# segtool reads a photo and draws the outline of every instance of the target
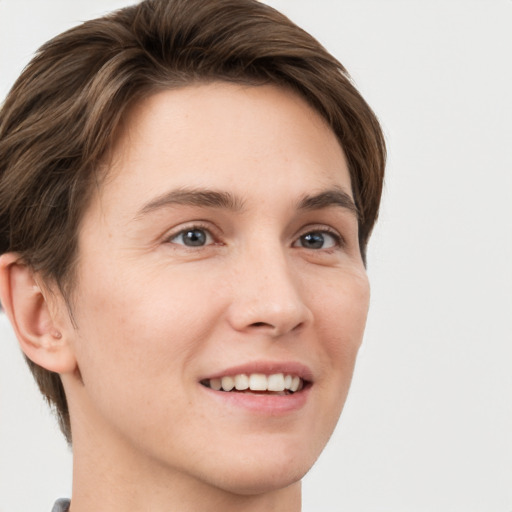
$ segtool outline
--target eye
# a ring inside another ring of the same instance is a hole
[[[168,242],[189,247],[200,247],[212,244],[214,241],[212,236],[209,231],[203,228],[197,227],[193,227],[182,230],[178,233],[170,238]]]
[[[316,250],[321,249],[330,249],[341,245],[341,238],[336,234],[325,231],[322,231],[312,231],[304,234],[294,243],[293,247],[303,247],[303,248]]]

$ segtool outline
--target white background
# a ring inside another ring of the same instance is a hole
[[[317,37],[350,71],[356,83],[382,121],[389,147],[389,162],[381,218],[370,247],[369,270],[373,291],[369,324],[349,399],[337,431],[304,485],[304,510],[312,512],[512,512],[512,51],[512,0],[273,0],[269,2]],[[54,498],[70,494],[71,458],[67,448],[30,379],[4,316],[0,316],[0,512],[50,511]],[[83,20],[131,2],[117,0],[0,0],[0,99],[5,94],[36,48],[51,36]]]

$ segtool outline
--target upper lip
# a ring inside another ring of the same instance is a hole
[[[256,361],[226,368],[210,375],[201,380],[221,378],[225,376],[233,376],[243,374],[247,374],[248,375],[258,373],[268,375],[281,373],[300,377],[303,381],[313,382],[313,374],[309,367],[301,363],[292,361]]]

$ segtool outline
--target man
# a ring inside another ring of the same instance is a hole
[[[317,458],[333,430],[345,400],[365,322],[369,296],[364,251],[378,212],[384,168],[384,145],[378,122],[341,67],[317,42],[271,8],[248,0],[206,1],[147,1],[75,28],[46,44],[17,82],[6,100],[0,119],[0,252],[0,290],[2,301],[42,393],[56,406],[63,431],[74,451],[72,510],[300,510],[300,480]],[[55,510],[67,510],[68,501],[58,503]]]

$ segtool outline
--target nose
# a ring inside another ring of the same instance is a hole
[[[247,333],[259,333],[274,337],[279,337],[302,328],[312,321],[313,317],[312,312],[304,300],[299,280],[299,275],[294,272],[282,250],[270,250],[254,252],[237,265],[232,288],[232,299],[228,311],[228,321],[235,330]]]

